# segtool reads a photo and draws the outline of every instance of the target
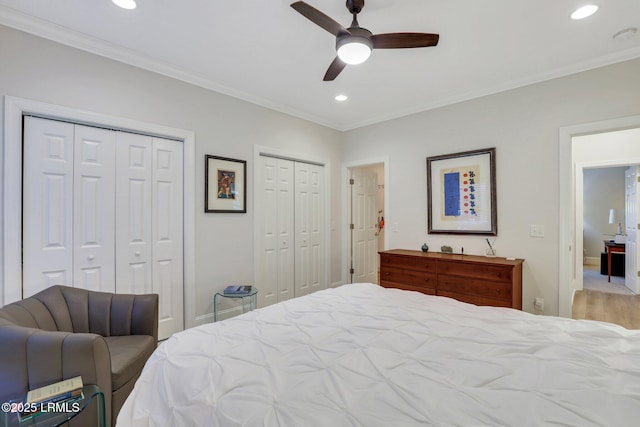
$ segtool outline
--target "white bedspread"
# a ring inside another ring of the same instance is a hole
[[[385,426],[614,426],[640,426],[640,332],[604,323],[537,316],[510,309],[474,306],[447,299],[359,283],[328,290],[261,309],[221,322],[201,326],[176,334],[157,348],[118,417],[118,426],[279,426],[290,427]]]

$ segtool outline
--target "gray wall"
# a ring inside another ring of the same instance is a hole
[[[558,297],[559,191],[559,144],[558,131],[560,127],[640,114],[640,60],[634,60],[476,99],[342,133],[197,87],[54,43],[0,26],[0,95],[8,95],[195,131],[196,135],[196,176],[203,177],[205,153],[252,160],[253,144],[310,154],[332,161],[331,200],[341,200],[340,163],[389,156],[389,212],[384,212],[390,248],[419,248],[425,240],[432,248],[447,244],[465,248],[465,253],[484,254],[484,238],[473,236],[429,236],[426,231],[427,215],[425,157],[487,147],[497,147],[498,237],[495,244],[498,255],[525,258],[523,309],[533,312],[533,298],[539,296],[546,299],[546,314],[557,314]],[[197,315],[210,314],[212,292],[230,282],[251,282],[253,278],[253,192],[249,187],[248,215],[216,215],[203,213],[203,200],[198,197],[196,211],[196,257]],[[340,283],[342,231],[335,224],[342,224],[340,202],[331,205],[330,263],[332,283]],[[529,238],[530,224],[544,225],[545,238]],[[204,193],[203,182],[198,180],[196,194]],[[248,183],[253,180],[250,163]]]
[[[583,219],[584,239],[583,244],[585,257],[589,259],[590,263],[599,265],[600,259],[600,254],[604,249],[603,240],[612,239],[617,230],[617,225],[609,224],[609,212],[611,208],[618,210],[624,233],[625,191],[625,172],[628,167],[619,167],[615,168],[603,168],[585,169],[583,177]]]
[[[4,27],[0,25],[0,97],[7,95],[88,111],[193,131],[196,135],[196,158],[193,166],[196,170],[196,273],[196,317],[212,314],[212,293],[230,283],[253,283],[253,223],[256,213],[253,208],[253,144],[296,153],[302,153],[329,160],[333,171],[339,171],[342,157],[341,133],[334,130],[169,78]],[[204,158],[205,154],[248,160],[248,214],[204,214]],[[341,281],[341,230],[333,229],[329,242],[330,284]],[[331,199],[340,197],[339,173],[334,173],[331,179]],[[331,204],[330,222],[339,222],[341,213],[339,204]]]
[[[533,298],[545,298],[545,314],[558,314],[559,263],[559,128],[640,114],[640,60],[633,60],[476,99],[350,131],[345,134],[346,144],[345,161],[388,155],[390,180],[388,192],[390,211],[386,213],[390,248],[418,248],[425,240],[432,248],[448,244],[459,250],[461,246],[469,254],[484,254],[486,244],[483,237],[427,235],[426,157],[496,146],[497,169],[498,236],[495,245],[498,256],[524,258],[523,310],[534,312]],[[530,237],[530,225],[544,225],[546,235],[542,238]],[[640,139],[636,145],[640,151]]]

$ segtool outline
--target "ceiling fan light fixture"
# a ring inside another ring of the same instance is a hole
[[[589,4],[581,7],[574,11],[571,15],[571,19],[576,20],[580,20],[588,17],[594,14],[599,8],[599,6],[593,4]]]
[[[373,45],[369,38],[352,35],[338,40],[337,45],[337,55],[344,63],[352,65],[360,64],[366,61],[369,57],[371,53]]]
[[[346,0],[346,6],[353,18],[350,28],[345,28],[330,17],[303,1],[296,1],[290,5],[295,10],[318,26],[330,33],[336,37],[336,47],[337,55],[331,63],[324,76],[322,81],[332,81],[350,64],[359,64],[365,62],[369,57],[373,48],[380,49],[397,49],[427,47],[436,46],[439,40],[439,34],[410,32],[398,33],[373,34],[365,28],[360,27],[357,17],[365,4],[365,0]]]
[[[111,1],[119,7],[120,7],[124,9],[131,10],[136,8],[137,6],[135,0],[113,0]]]

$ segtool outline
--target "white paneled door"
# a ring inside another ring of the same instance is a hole
[[[74,137],[73,204],[73,286],[96,291],[109,292],[116,292],[115,269],[115,162],[116,134],[112,131],[93,127],[74,125]]]
[[[24,146],[23,187],[29,191],[23,191],[23,296],[28,297],[46,288],[59,283],[72,284],[73,276],[73,214],[74,124],[65,123],[26,117],[24,125]]]
[[[116,280],[118,292],[138,294],[153,292],[152,281],[152,221],[150,221],[152,204],[152,137],[143,135],[120,132],[118,135],[116,173],[116,203],[118,207],[116,211],[116,245],[118,249],[116,256]]]
[[[26,117],[24,135],[23,224],[23,296],[27,297],[53,284],[63,284],[92,290],[121,293],[158,293],[160,297],[159,322],[159,338],[164,339],[183,328],[183,200],[183,148],[180,142],[148,136],[73,124],[38,118]]]
[[[153,154],[152,231],[153,248],[152,253],[152,275],[153,291],[161,296],[159,306],[159,336],[169,336],[173,333],[182,330],[183,318],[183,201],[182,193],[183,185],[183,174],[182,170],[183,160],[182,144],[175,141],[153,138]]]
[[[260,306],[265,306],[294,297],[294,281],[295,277],[294,258],[294,162],[286,160],[261,156],[257,172],[260,185],[257,210],[260,214],[257,218],[256,224],[259,255],[256,261],[259,281],[256,285],[259,291]]]
[[[640,288],[638,285],[638,272],[640,263],[638,249],[638,225],[640,222],[640,218],[638,214],[638,207],[640,203],[640,192],[638,192],[638,180],[640,176],[640,167],[634,166],[627,169],[625,175],[625,194],[626,198],[625,205],[625,231],[626,235],[625,252],[625,286],[635,293],[640,293]]]
[[[324,180],[322,166],[265,156],[259,156],[256,172],[256,212],[260,212],[256,217],[256,285],[258,289],[259,305],[264,306],[312,292],[325,288],[324,270],[325,266],[324,253]]]
[[[351,283],[377,283],[378,257],[377,180],[377,173],[359,169],[353,169],[351,173],[351,220],[352,266]]]
[[[323,177],[323,167],[318,165],[295,162],[295,244],[296,248],[295,257],[296,264],[295,273],[295,296],[301,296],[322,289],[325,282],[324,277],[324,238],[323,234],[324,212],[323,190],[324,186]]]

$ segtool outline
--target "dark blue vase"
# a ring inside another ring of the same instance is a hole
[[[429,248],[427,244],[425,243],[424,243],[421,248],[422,251],[424,252],[428,252]]]

